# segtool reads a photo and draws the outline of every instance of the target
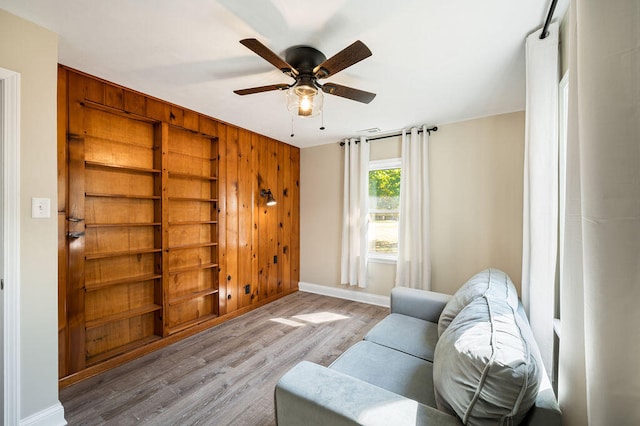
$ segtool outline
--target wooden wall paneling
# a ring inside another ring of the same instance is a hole
[[[81,370],[85,367],[85,304],[84,271],[85,255],[84,244],[85,240],[84,235],[85,230],[84,221],[85,214],[84,197],[84,179],[78,177],[84,175],[84,139],[76,135],[69,135],[68,145],[69,149],[69,198],[67,250],[68,256],[69,277],[67,291],[68,334],[70,352],[68,358],[69,362],[66,370],[71,373]]]
[[[226,135],[226,150],[224,154],[224,160],[226,164],[226,226],[225,230],[226,234],[226,280],[227,300],[226,304],[227,312],[235,311],[238,307],[238,289],[239,285],[238,266],[238,253],[239,243],[238,220],[239,174],[238,161],[239,151],[238,128],[231,126],[227,126]]]
[[[171,122],[171,106],[166,103],[153,98],[146,98],[146,116],[150,118],[168,123]]]
[[[283,160],[285,144],[276,141],[276,145],[277,153],[276,157],[277,165],[277,174],[276,178],[277,184],[277,203],[275,207],[277,211],[276,220],[276,237],[277,263],[275,264],[276,276],[276,293],[281,293],[283,290],[283,280],[284,258],[283,254],[284,228],[284,208],[285,204],[284,197],[284,164]]]
[[[161,225],[154,228],[155,247],[160,247],[163,252],[155,255],[154,264],[154,274],[161,277],[154,279],[154,286],[155,290],[154,297],[155,303],[163,307],[162,312],[156,313],[155,322],[155,333],[164,337],[169,336],[169,316],[168,312],[169,286],[164,284],[169,282],[169,207],[169,199],[168,184],[169,180],[168,159],[169,154],[168,139],[168,133],[169,129],[167,123],[157,123],[154,127],[154,168],[162,172],[154,176],[154,193],[162,197],[155,205],[154,222]]]
[[[199,115],[195,112],[184,108],[183,113],[183,124],[182,124],[184,128],[192,131],[199,132]]]
[[[57,92],[57,161],[58,170],[57,173],[58,183],[57,187],[58,191],[58,213],[66,212],[68,197],[67,191],[68,171],[67,156],[68,152],[67,137],[68,129],[69,111],[68,106],[69,102],[68,93],[68,75],[66,69],[60,67],[58,71]]]
[[[259,254],[260,239],[259,228],[261,213],[261,203],[263,199],[260,195],[262,187],[261,177],[259,173],[260,161],[260,149],[262,137],[259,134],[251,133],[251,166],[247,172],[250,176],[252,183],[252,200],[251,245],[252,249],[251,254],[251,303],[260,300],[261,288],[261,266]]]
[[[300,176],[300,152],[299,148],[291,147],[292,188],[292,216],[291,241],[291,277],[292,289],[297,290],[300,276],[300,213],[300,186],[299,182]]]
[[[278,245],[278,204],[268,207],[266,217],[267,244],[265,248],[267,259],[267,282],[268,288],[267,297],[274,296],[277,292],[278,288],[277,284],[278,278]],[[269,138],[265,138],[267,149],[267,161],[265,165],[267,168],[267,180],[272,191],[279,197],[278,188],[278,147],[281,143]],[[278,197],[275,201],[278,202]]]
[[[105,84],[105,105],[114,108],[121,110],[124,110],[124,91],[122,88],[109,84]]]
[[[259,197],[258,206],[259,217],[258,222],[258,249],[260,300],[276,294],[277,282],[277,271],[274,258],[277,254],[277,206],[266,206],[266,197]],[[261,189],[271,189],[277,203],[277,142],[262,136],[259,139],[259,168],[257,172],[258,194]]]
[[[68,116],[66,142],[68,148],[67,161],[68,166],[67,197],[67,227],[66,244],[68,275],[66,294],[67,304],[68,344],[67,373],[73,373],[82,369],[86,366],[85,349],[85,328],[84,253],[85,233],[84,178],[84,150],[83,109],[80,102],[84,100],[87,92],[88,79],[83,78],[73,73],[66,73],[68,102],[67,109]]]
[[[142,116],[144,116],[146,112],[146,97],[138,93],[127,90],[124,90],[124,111],[127,112]]]
[[[268,295],[268,265],[266,249],[268,242],[268,226],[267,219],[268,208],[266,205],[266,199],[260,195],[260,191],[269,189],[269,182],[265,165],[268,160],[268,149],[263,136],[258,136],[256,140],[256,147],[258,151],[258,156],[257,167],[254,171],[257,184],[256,186],[257,200],[255,205],[257,220],[257,225],[254,230],[257,235],[256,253],[258,261],[258,268],[259,272],[258,281],[258,300],[265,299]]]
[[[224,315],[228,313],[227,304],[228,299],[227,262],[227,255],[226,232],[227,222],[226,218],[227,182],[227,164],[226,160],[227,132],[227,125],[220,125],[218,128],[218,155],[219,159],[218,164],[218,201],[217,205],[218,223],[218,261],[219,265],[218,270],[219,306],[219,311],[220,315]]]
[[[69,355],[67,299],[68,268],[67,245],[67,212],[68,152],[67,138],[68,126],[68,97],[67,70],[59,68],[57,87],[57,166],[58,170],[57,174],[58,180],[57,188],[58,192],[58,307],[58,336],[59,358],[59,378],[68,374]]]
[[[91,77],[73,72],[69,72],[69,86],[75,91],[70,94],[70,102],[80,102],[87,100],[104,105],[104,98],[105,92],[104,83]]]
[[[66,212],[62,212],[58,214],[58,313],[58,349],[59,357],[58,361],[59,371],[59,377],[63,377],[68,374],[69,354],[68,329],[67,318],[68,314],[67,309],[67,282],[68,278],[67,269],[66,242]]]
[[[199,122],[199,132],[206,135],[218,136],[220,133],[218,130],[218,123],[214,120],[208,117],[201,115],[200,114],[198,118]],[[233,126],[225,126],[229,128]]]
[[[281,196],[282,200],[282,207],[279,226],[282,231],[280,235],[281,271],[282,290],[286,291],[291,289],[291,241],[292,219],[292,189],[291,191],[292,181],[291,146],[286,144],[282,144],[282,154],[279,156],[280,160],[280,176],[282,177],[283,187]]]
[[[255,286],[252,279],[251,258],[252,260],[253,196],[254,192],[251,171],[252,149],[251,134],[248,130],[240,129],[238,136],[238,255],[238,266],[237,291],[238,307],[245,307],[250,305],[253,297],[253,291]],[[247,284],[249,287],[249,293],[245,292]]]
[[[184,109],[179,107],[175,105],[170,105],[170,111],[169,113],[170,123],[177,126],[184,127]]]

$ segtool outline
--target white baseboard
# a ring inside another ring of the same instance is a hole
[[[61,403],[58,401],[57,403],[26,418],[20,421],[20,426],[61,426],[68,425],[64,417],[64,409]]]
[[[390,307],[390,297],[369,293],[347,289],[332,287],[310,283],[304,282],[299,282],[299,290],[301,291],[323,295],[333,297],[385,307]]]

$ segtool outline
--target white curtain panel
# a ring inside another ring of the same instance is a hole
[[[558,218],[558,55],[559,26],[556,22],[549,26],[547,38],[540,39],[542,28],[526,37],[526,91],[523,226],[522,295],[522,299],[525,309],[528,313],[533,333],[540,348],[542,359],[548,373],[552,373],[554,332],[553,327],[555,300],[556,261],[558,238],[557,230]]]
[[[634,0],[607,2],[572,0],[570,20],[569,101],[567,161],[567,194],[563,260],[561,267],[561,311],[562,331],[560,340],[559,397],[565,425],[640,425],[640,283],[640,1]]]
[[[423,126],[420,134],[417,128],[412,128],[409,135],[406,131],[402,132],[401,174],[400,193],[400,211],[398,237],[398,254],[396,276],[396,286],[401,286],[429,290],[431,286],[430,241],[430,205],[428,153],[429,149],[427,128]]]
[[[341,258],[341,283],[364,288],[367,284],[368,220],[368,180],[369,146],[364,137],[359,139],[345,140],[344,153],[343,219]]]

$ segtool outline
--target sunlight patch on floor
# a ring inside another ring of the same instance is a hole
[[[309,323],[318,324],[346,319],[349,319],[350,317],[344,315],[328,312],[319,312],[317,313],[305,314],[293,316],[293,319],[279,318],[272,318],[269,320],[294,327],[301,327],[307,324],[298,321],[303,321]]]
[[[303,323],[284,318],[273,318],[269,320],[276,322],[294,327],[298,327],[305,326],[305,324]]]
[[[293,318],[315,324],[347,319],[350,317],[330,312],[320,312],[316,313],[299,315],[294,316]]]

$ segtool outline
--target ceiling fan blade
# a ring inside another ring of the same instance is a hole
[[[313,72],[316,78],[322,79],[331,76],[348,67],[372,55],[372,53],[366,45],[358,39],[357,41],[323,62],[314,68]]]
[[[298,74],[297,70],[296,70],[279,56],[255,38],[250,38],[241,40],[240,43],[279,69],[284,73],[289,74],[293,76]]]
[[[291,86],[287,84],[276,84],[274,85],[263,86],[238,90],[234,90],[234,93],[241,95],[245,95],[264,92],[278,90],[285,90]]]
[[[321,86],[321,88],[325,93],[346,98],[349,99],[368,104],[375,98],[376,94],[353,88],[332,83],[327,83]]]

